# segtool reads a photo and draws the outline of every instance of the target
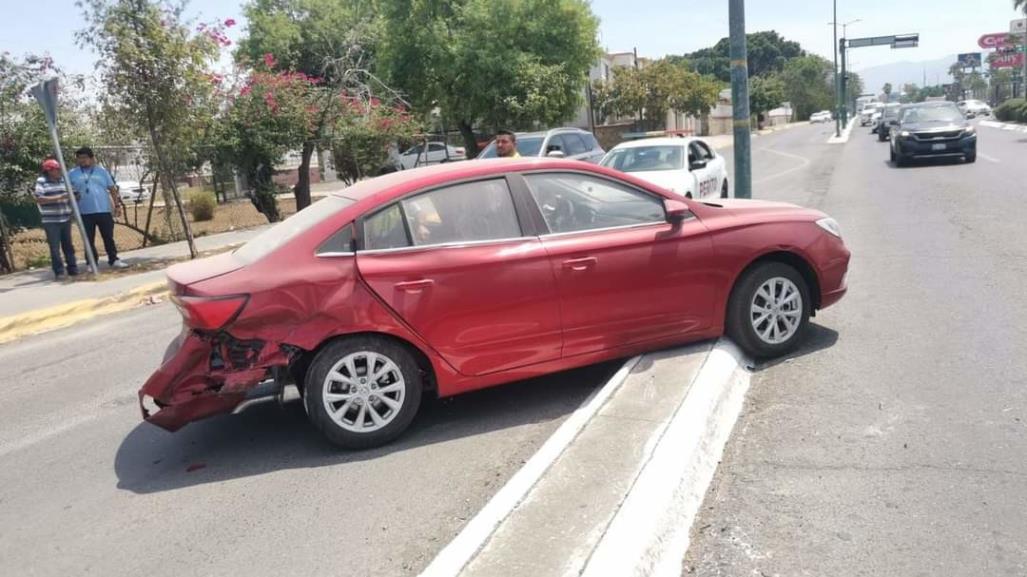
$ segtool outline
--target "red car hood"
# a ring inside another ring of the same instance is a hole
[[[782,215],[806,217],[815,220],[827,216],[819,211],[788,203],[762,200],[725,198],[703,204],[712,207],[722,207],[739,216],[768,216]]]

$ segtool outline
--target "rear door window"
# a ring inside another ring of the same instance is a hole
[[[413,246],[519,238],[522,234],[510,192],[504,179],[489,180],[456,185],[431,191],[402,201],[403,211],[406,215]]]

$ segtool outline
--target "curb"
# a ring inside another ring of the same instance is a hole
[[[11,342],[23,337],[68,327],[102,315],[128,310],[144,304],[151,297],[162,295],[168,291],[166,282],[162,281],[145,285],[113,296],[100,299],[87,299],[11,316],[0,318],[0,344]]]
[[[833,135],[827,141],[828,144],[844,144],[848,142],[856,123],[856,119],[854,116],[849,122],[847,126],[842,131],[841,135],[837,137]]]
[[[1027,125],[989,120],[981,120],[978,125],[1008,131],[1027,132]]]

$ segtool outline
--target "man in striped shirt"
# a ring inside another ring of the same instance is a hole
[[[66,270],[68,275],[73,276],[78,274],[75,252],[72,242],[71,219],[72,213],[71,200],[62,177],[59,163],[52,159],[46,159],[42,165],[44,176],[37,179],[34,195],[42,218],[42,223],[50,250],[51,264],[55,277],[59,280],[63,278]]]

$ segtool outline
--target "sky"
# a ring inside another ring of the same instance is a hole
[[[852,70],[903,61],[927,61],[962,52],[979,51],[975,40],[983,34],[1008,30],[1010,20],[1018,17],[1009,0],[838,0],[838,22],[860,21],[848,27],[849,38],[920,32],[920,46],[914,49],[892,50],[887,47],[866,48],[851,52]],[[682,54],[712,45],[728,34],[727,0],[592,0],[593,10],[600,19],[600,43],[610,52],[629,51],[637,47],[640,56],[659,57],[668,54]],[[0,52],[8,51],[15,55],[48,52],[67,73],[89,74],[95,66],[96,55],[76,45],[74,33],[84,27],[82,13],[73,0],[0,0]],[[776,30],[787,39],[797,41],[807,50],[829,58],[833,57],[832,26],[832,0],[747,0],[747,31]],[[236,38],[244,32],[245,21],[241,15],[242,0],[193,0],[186,13],[200,21],[234,18],[241,24],[230,31],[230,38]]]

